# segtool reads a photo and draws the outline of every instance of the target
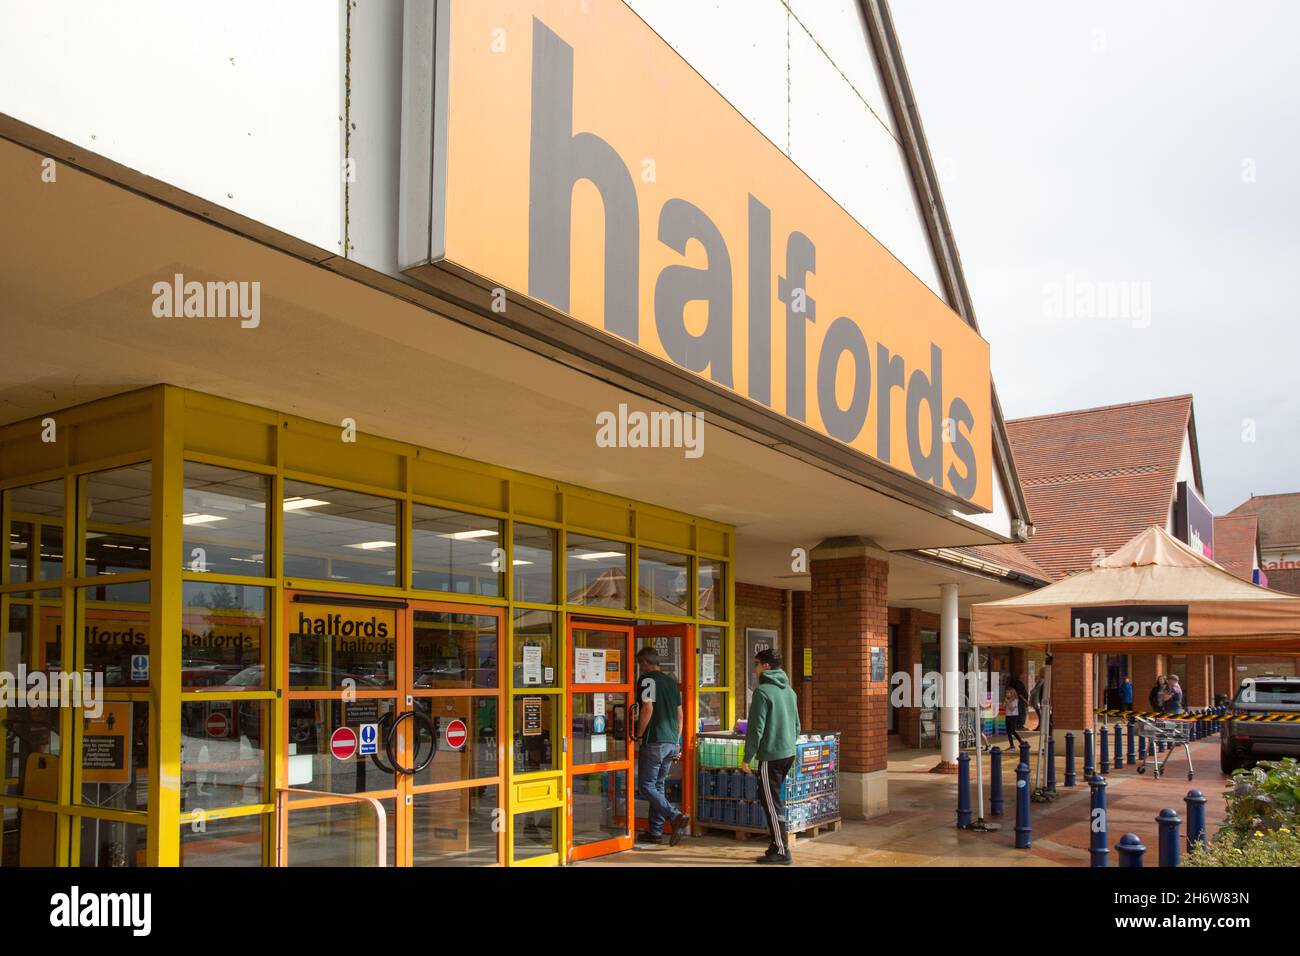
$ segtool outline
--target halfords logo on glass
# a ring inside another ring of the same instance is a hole
[[[1102,606],[1073,608],[1071,615],[1071,636],[1076,638],[1186,637],[1188,632],[1188,605],[1159,605],[1131,606]]]
[[[439,4],[438,42],[447,73],[437,78],[432,219],[428,259],[526,295],[987,511],[992,501],[989,349],[980,336],[726,101],[624,3],[559,0],[454,0]]]

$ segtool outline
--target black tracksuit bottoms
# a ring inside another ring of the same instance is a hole
[[[770,847],[781,855],[789,855],[788,827],[781,795],[782,785],[793,764],[793,756],[776,760],[758,762],[758,771],[760,798],[764,806],[770,838]]]

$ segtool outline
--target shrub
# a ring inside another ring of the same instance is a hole
[[[1243,837],[1235,833],[1224,839],[1216,838],[1215,842],[1207,847],[1196,845],[1181,861],[1182,867],[1300,867],[1300,831],[1284,827],[1268,831],[1260,830]]]
[[[1285,827],[1300,832],[1300,765],[1295,758],[1289,757],[1279,761],[1259,761],[1253,768],[1233,771],[1231,788],[1226,792],[1227,816],[1216,840],[1232,835],[1246,837],[1257,831],[1270,831]]]

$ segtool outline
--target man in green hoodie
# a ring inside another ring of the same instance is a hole
[[[754,671],[757,683],[748,712],[744,772],[751,772],[751,763],[757,762],[760,796],[764,806],[771,841],[765,855],[756,859],[759,864],[790,865],[791,859],[786,820],[781,795],[783,782],[791,767],[796,753],[796,741],[801,733],[796,696],[781,665],[780,655],[775,649],[765,649],[755,654]]]

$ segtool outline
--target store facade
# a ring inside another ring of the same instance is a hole
[[[729,653],[733,533],[725,525],[361,434],[343,442],[337,428],[162,385],[52,414],[68,440],[43,446],[38,423],[18,423],[0,431],[4,468],[4,653],[31,673],[61,669],[105,674],[103,718],[78,721],[71,706],[4,713],[11,743],[1,801],[18,824],[7,836],[6,861],[45,866],[67,858],[89,865],[373,864],[380,831],[389,865],[546,864],[630,845],[636,801],[626,720],[635,650],[651,642],[686,689],[687,732],[730,724],[733,707]],[[678,799],[692,805],[690,756],[678,772]],[[379,730],[378,747],[366,755],[367,728]]]
[[[72,74],[41,98],[8,84],[0,104],[0,177],[17,224],[0,253],[11,308],[0,320],[18,362],[0,368],[4,658],[15,669],[103,674],[107,710],[81,721],[78,707],[5,714],[4,864],[558,864],[628,848],[639,816],[627,719],[635,649],[651,641],[685,690],[684,759],[670,782],[673,799],[695,808],[691,740],[743,716],[751,641],[779,641],[809,728],[842,733],[841,807],[859,818],[888,810],[887,749],[905,714],[889,707],[890,675],[922,625],[943,670],[958,670],[959,622],[973,600],[1013,595],[1035,583],[959,550],[1022,541],[1030,527],[980,337],[885,4],[870,1],[796,16],[782,3],[746,24],[801,82],[738,105],[772,69],[740,26],[684,53],[701,26],[674,3],[416,1],[204,26],[232,47],[245,89],[207,63],[145,45],[128,55],[174,77],[156,95],[234,109],[248,136],[162,143],[115,98],[88,109]],[[115,26],[90,15],[28,36],[58,35],[88,70]],[[955,759],[956,709],[935,715],[945,761]],[[103,113],[122,121],[111,144],[86,132]]]

